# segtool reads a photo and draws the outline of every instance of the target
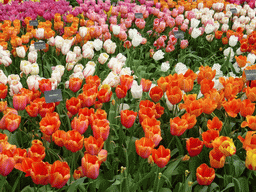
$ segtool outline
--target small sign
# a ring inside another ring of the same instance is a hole
[[[51,103],[55,102],[62,101],[62,94],[61,89],[55,89],[57,90],[46,91],[44,92],[45,98],[46,103]]]
[[[38,21],[36,20],[30,20],[29,23],[30,26],[38,26]]]
[[[246,80],[256,80],[256,70],[245,70]]]
[[[180,31],[174,31],[174,35],[176,39],[184,39],[184,32]]]
[[[141,13],[135,13],[135,18],[143,18],[143,14]]]
[[[39,42],[35,42],[34,45],[36,50],[46,49],[46,47],[45,42],[41,41]]]
[[[237,13],[237,9],[235,8],[230,8],[230,12],[231,10],[232,14],[236,14]]]

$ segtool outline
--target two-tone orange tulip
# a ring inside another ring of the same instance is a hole
[[[202,137],[204,144],[207,148],[213,148],[212,142],[218,137],[219,137],[219,131],[214,129],[209,129],[211,130],[207,130],[207,131],[202,133]]]
[[[212,119],[213,120],[208,120],[207,123],[207,128],[210,129],[215,129],[219,131],[221,131],[223,123],[222,120],[221,122],[217,116]]]
[[[108,138],[110,129],[109,122],[107,119],[95,119],[92,123],[93,136],[97,139],[99,138],[103,138],[104,142]]]
[[[92,155],[98,155],[98,154],[102,148],[104,144],[104,142],[102,138],[99,138],[97,139],[92,136],[88,137],[90,138],[85,138],[84,140],[84,144],[86,151]]]
[[[216,148],[212,149],[209,153],[209,155],[210,163],[211,167],[216,168],[223,168],[225,163],[226,157],[218,148]]]
[[[189,114],[191,113],[185,113],[182,117],[181,115],[181,119],[185,119],[186,120],[188,124],[188,128],[186,129],[190,129],[193,128],[197,121],[196,116],[194,115]]]
[[[255,131],[256,129],[256,116],[253,116],[249,115],[247,116],[246,117],[246,121],[243,121],[241,125],[242,128],[247,127],[247,126],[251,129]]]
[[[66,132],[66,140],[64,144],[65,147],[69,150],[74,153],[82,149],[83,147],[83,142],[84,136],[83,136],[78,132],[74,130],[73,130]]]
[[[129,110],[122,110],[121,113],[121,123],[124,127],[129,128],[131,128],[133,125],[135,121],[137,116],[137,112],[136,112]]]
[[[84,116],[82,113],[77,119],[77,117],[73,117],[75,118],[71,121],[71,126],[72,130],[75,130],[79,132],[80,134],[84,134],[88,128],[89,123],[89,119],[88,116]]]
[[[164,146],[160,145],[158,149],[153,149],[152,152],[152,157],[154,161],[154,163],[156,163],[158,167],[162,168],[166,166],[169,161],[171,157],[171,153],[170,149],[166,149]]]
[[[186,141],[186,148],[190,156],[193,157],[199,155],[201,153],[203,146],[203,142],[198,139],[200,138],[194,138],[192,137],[187,140]]]
[[[255,109],[255,103],[253,103],[248,99],[244,99],[246,100],[243,100],[241,105],[240,112],[241,116],[246,117],[248,115],[252,115],[254,113]]]
[[[75,77],[73,77],[69,79],[69,89],[74,92],[77,92],[81,87],[82,83],[82,79]]]
[[[143,158],[145,159],[149,157],[151,155],[152,151],[155,146],[154,142],[152,140],[145,137],[143,137],[140,139],[135,141],[135,145],[137,154]]]
[[[5,99],[7,95],[8,90],[8,86],[2,83],[0,83],[0,99]]]
[[[87,153],[88,154],[85,154],[81,161],[82,163],[82,169],[84,176],[85,176],[92,179],[96,179],[98,177],[99,173],[100,161],[99,162],[98,157]]]
[[[161,99],[163,95],[163,91],[161,87],[157,86],[153,87],[150,91],[149,95],[151,99],[155,102],[157,102]]]
[[[240,135],[237,137],[243,145],[243,148],[247,151],[252,149],[256,149],[256,131],[247,131],[245,138],[241,137]]]
[[[78,98],[72,97],[71,99],[67,100],[66,101],[66,107],[69,112],[73,115],[77,114],[79,110],[81,107],[81,102]]]
[[[214,179],[215,177],[215,172],[213,168],[209,168],[205,163],[203,164],[201,164],[196,170],[196,174],[197,180],[199,185],[210,185]]]
[[[170,131],[172,135],[180,136],[186,131],[188,127],[188,123],[186,119],[180,119],[180,117],[175,117],[173,120],[171,117],[170,122]]]
[[[66,132],[62,130],[59,130],[55,131],[52,135],[52,139],[55,144],[61,147],[63,147],[65,143],[66,139]]]

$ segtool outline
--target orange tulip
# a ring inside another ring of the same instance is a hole
[[[193,157],[199,155],[201,153],[203,146],[203,142],[198,139],[200,138],[194,138],[192,137],[187,140],[186,141],[186,148],[190,156]]]
[[[186,93],[192,91],[194,84],[194,80],[190,78],[183,78],[180,82],[179,86],[182,91],[183,89],[185,93],[186,91]]]
[[[180,117],[175,117],[173,120],[171,117],[170,122],[170,131],[172,135],[175,135],[180,136],[186,131],[188,127],[188,123],[186,119],[180,119]]]
[[[182,100],[182,92],[178,86],[174,86],[176,87],[168,87],[166,93],[166,95],[169,101],[172,105],[174,105],[178,103]]]
[[[203,95],[207,93],[209,93],[210,90],[213,89],[214,85],[214,81],[210,80],[209,80],[205,78],[206,79],[202,79],[200,83],[201,87],[201,92]]]
[[[256,101],[256,87],[251,88],[249,87],[245,88],[244,90],[248,99],[252,102]]]
[[[122,75],[120,78],[120,84],[127,87],[127,91],[128,90],[131,88],[133,81],[133,76],[126,75]]]
[[[97,139],[92,136],[88,137],[90,138],[85,138],[84,140],[84,144],[86,151],[92,155],[98,155],[98,154],[102,148],[104,144],[104,142],[102,138],[99,138]]]
[[[101,81],[101,80],[97,75],[93,76],[89,75],[91,76],[87,76],[86,79],[86,84],[96,84],[97,89],[99,85],[100,85]]]
[[[214,179],[215,177],[215,172],[213,168],[209,168],[205,163],[203,164],[201,164],[196,170],[196,174],[197,180],[199,185],[210,185]]]
[[[188,114],[190,113],[185,113],[181,118],[181,119],[185,119],[186,120],[188,124],[188,128],[186,129],[190,129],[193,128],[197,121],[196,116],[194,115]]]
[[[155,109],[153,109],[149,107],[142,107],[141,109],[140,107],[139,114],[139,121],[141,124],[146,117],[152,118],[155,118]]]
[[[212,142],[216,139],[215,138],[219,137],[219,131],[214,129],[209,129],[211,130],[207,130],[207,131],[202,133],[202,137],[204,144],[207,148],[213,148]]]
[[[241,105],[242,103],[240,99],[231,99],[233,100],[225,101],[223,102],[223,106],[225,110],[229,116],[235,118],[240,111]]]
[[[73,117],[75,118],[71,121],[71,126],[72,130],[76,130],[77,131],[81,134],[84,134],[88,128],[89,123],[88,116],[84,116],[82,113],[77,119],[77,117]]]
[[[8,113],[5,117],[4,121],[6,129],[11,132],[15,131],[19,126],[21,121],[21,116],[17,115],[13,113]]]
[[[145,159],[149,157],[149,154],[150,156],[155,145],[153,141],[145,137],[143,137],[140,139],[135,141],[135,145],[137,154],[143,158]]]
[[[235,154],[236,152],[236,148],[232,139],[228,139],[224,141],[220,144],[219,149],[225,156],[231,156]]]
[[[92,179],[96,179],[98,177],[99,173],[100,162],[99,161],[97,157],[98,156],[94,156],[90,154],[85,154],[81,161],[82,163],[82,169],[84,176],[85,176]]]
[[[82,167],[81,165],[80,167],[79,167],[75,170],[73,174],[73,178],[76,180],[80,178],[86,176],[83,174]]]
[[[81,107],[81,102],[78,98],[72,97],[71,99],[67,100],[66,101],[66,107],[69,112],[73,115],[76,115]]]
[[[160,127],[154,126],[150,127],[146,127],[148,128],[144,129],[145,135],[145,137],[150,139],[154,142],[155,146],[158,146],[160,142],[162,139],[161,135],[161,131]]]
[[[41,132],[47,135],[51,135],[56,131],[58,130],[61,124],[59,117],[57,113],[47,113],[45,117],[41,119],[40,124],[39,122]]]
[[[224,92],[222,91],[218,92],[217,90],[213,89],[208,92],[210,93],[207,93],[203,96],[206,98],[211,98],[209,99],[214,100],[217,105],[217,109],[220,109],[222,107],[222,103],[224,99]]]
[[[0,112],[2,112],[6,110],[7,108],[7,101],[0,101]]]
[[[166,90],[166,86],[167,88],[168,83],[164,77],[160,77],[157,81],[157,85],[162,88],[163,92],[167,91]]]
[[[99,138],[103,138],[104,142],[108,138],[110,129],[109,122],[107,119],[95,119],[92,123],[93,136],[97,139]]]
[[[111,98],[112,94],[111,87],[108,85],[103,85],[97,94],[97,97],[100,102],[103,103],[109,102]]]
[[[90,107],[95,104],[97,96],[97,93],[96,92],[86,91],[82,92],[84,93],[79,94],[78,98],[81,102],[81,107]]]
[[[7,95],[8,90],[8,86],[2,83],[0,83],[0,99],[5,99]]]
[[[215,38],[217,39],[221,39],[221,38],[223,34],[223,32],[221,31],[216,31],[215,34]]]
[[[46,116],[47,113],[54,113],[55,107],[55,103],[44,103],[46,102],[42,103],[42,105],[40,105],[38,113],[39,113],[42,118]]]
[[[61,146],[59,147],[63,147],[65,143],[66,139],[66,132],[62,130],[58,130],[52,134],[52,139],[56,145]]]
[[[240,56],[235,56],[236,61],[239,67],[241,68],[245,66],[247,64],[245,63],[249,63],[247,61],[247,57],[246,56],[238,55]]]
[[[46,154],[45,153],[45,147],[41,145],[37,144],[33,144],[28,150],[28,157],[33,158],[37,158],[41,160],[43,160],[44,159]]]
[[[215,77],[216,73],[216,70],[212,70],[211,67],[207,66],[202,66],[200,67],[199,68],[199,72],[197,77],[197,81],[199,85],[200,84],[202,80],[206,78],[206,79],[211,80]]]
[[[243,145],[243,148],[247,151],[252,149],[256,149],[256,131],[247,131],[245,138],[242,138],[240,135],[237,137]]]
[[[127,87],[124,85],[118,85],[115,90],[116,94],[116,96],[120,99],[126,97],[127,91]]]
[[[107,160],[107,156],[108,154],[107,150],[103,149],[101,149],[98,154],[97,156],[99,161],[101,162],[105,162]]]
[[[210,129],[215,129],[219,131],[221,131],[223,123],[224,122],[220,121],[218,117],[214,117],[212,120],[208,120],[207,123],[207,128]]]
[[[76,92],[80,89],[82,84],[82,80],[80,78],[72,77],[74,78],[70,78],[69,81],[69,89],[74,92]]]
[[[255,109],[255,103],[253,103],[248,99],[244,99],[246,100],[243,100],[241,105],[240,112],[241,116],[246,117],[248,115],[252,115],[254,113]]]
[[[78,132],[74,130],[73,130],[66,132],[66,140],[64,144],[65,147],[69,150],[74,153],[82,149],[83,147],[83,142],[84,136],[83,136]]]
[[[171,153],[170,149],[165,149],[165,147],[161,145],[160,145],[158,149],[153,149],[152,151],[152,155],[154,162],[155,163],[156,163],[158,167],[162,168],[166,166],[169,161],[171,157],[171,156],[170,152]]]
[[[199,100],[196,100],[185,102],[185,104],[181,104],[179,105],[180,109],[184,109],[183,108],[187,111],[185,112],[192,114],[190,115],[195,115],[197,117],[201,115],[203,111],[203,100],[201,99],[197,99]]]
[[[51,165],[51,167],[49,175],[49,184],[53,187],[60,189],[61,188],[66,184],[70,177],[70,168],[67,162],[62,162],[58,160]]]
[[[24,160],[23,159],[27,157],[27,150],[26,149],[16,148],[14,152],[13,153],[13,157],[16,163],[20,163]]]
[[[149,91],[152,84],[152,81],[142,78],[141,81],[141,83],[140,83],[142,86],[143,92],[148,92]]]
[[[14,158],[5,154],[1,153],[0,156],[0,174],[5,177],[5,176],[9,175],[9,174],[13,169],[15,165],[15,161]]]
[[[44,94],[45,91],[49,91],[52,90],[52,87],[50,79],[43,79],[39,81],[39,87],[42,93],[43,92]]]
[[[153,102],[149,100],[141,100],[139,106],[140,109],[144,107],[148,107],[154,109],[155,109],[156,104]]]
[[[155,106],[155,118],[157,119],[161,117],[164,113],[164,107],[161,106],[160,103],[157,103]]]
[[[137,112],[136,112],[129,110],[122,110],[121,113],[121,123],[124,127],[129,128],[131,128],[134,123],[137,116]]]
[[[247,117],[246,115],[246,121],[243,121],[241,125],[242,128],[246,127],[247,125],[250,129],[255,130],[256,130],[256,116],[252,116],[248,115]]]
[[[157,102],[162,98],[163,94],[163,90],[160,88],[162,87],[156,86],[151,89],[149,94],[151,99],[155,102]]]
[[[43,161],[39,162],[33,162],[31,166],[31,170],[30,171],[31,177],[34,183],[38,185],[40,184],[41,185],[47,185],[49,183],[48,180],[50,170],[50,166],[49,163],[45,162],[41,162]]]
[[[215,101],[209,98],[203,98],[202,107],[203,105],[203,113],[207,114],[211,114],[217,107],[217,105]]]
[[[216,148],[212,149],[209,153],[209,155],[210,163],[211,167],[216,168],[223,168],[225,163],[226,157],[218,148]]]

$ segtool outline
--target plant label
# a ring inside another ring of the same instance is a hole
[[[184,32],[180,31],[174,31],[174,35],[176,39],[184,39]]]
[[[38,21],[36,20],[30,20],[29,23],[30,26],[38,26]]]
[[[46,91],[44,92],[45,98],[46,103],[51,103],[60,101],[64,100],[62,98],[62,94],[61,89],[55,89],[57,90]]]
[[[143,14],[141,13],[135,13],[135,18],[143,18]]]
[[[34,45],[36,50],[46,49],[46,47],[45,42],[41,41],[39,42],[35,42]]]
[[[235,8],[230,8],[230,12],[231,10],[232,14],[236,14],[237,13],[237,9]]]
[[[256,70],[245,70],[246,80],[256,80]]]

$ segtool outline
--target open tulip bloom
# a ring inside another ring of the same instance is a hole
[[[123,191],[229,191],[256,191],[256,165],[256,114],[255,110],[256,94],[256,18],[254,0],[219,0],[181,1],[143,0],[133,1],[127,0],[115,2],[98,0],[57,0],[17,1],[3,0],[0,3],[0,183],[1,191]]]

